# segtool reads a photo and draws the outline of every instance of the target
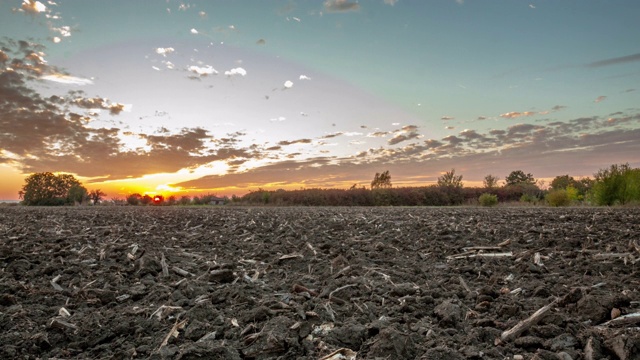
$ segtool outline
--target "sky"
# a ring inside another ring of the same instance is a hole
[[[588,176],[615,163],[640,167],[640,29],[638,1],[464,0],[236,0],[202,1],[0,0],[0,199],[16,199],[27,174],[45,171],[71,173],[89,189],[101,189],[110,198],[121,198],[133,193],[194,196],[199,194],[240,195],[260,189],[341,188],[368,186],[376,173],[389,170],[394,187],[432,185],[444,172],[455,169],[467,186],[478,186],[488,174],[504,179],[511,171],[520,170],[548,183],[555,175]]]

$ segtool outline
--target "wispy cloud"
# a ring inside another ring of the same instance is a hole
[[[603,101],[608,97],[606,96],[599,96],[593,101],[596,103],[598,103]]]
[[[324,2],[324,7],[326,11],[331,12],[341,12],[356,11],[360,9],[360,5],[356,2],[352,2],[348,0],[328,0]]]
[[[286,146],[296,144],[308,144],[312,142],[312,139],[304,138],[305,139],[300,139],[289,141],[285,140],[278,142],[278,145],[281,146]]]
[[[414,125],[407,125],[401,129],[396,131],[396,135],[395,135],[390,139],[386,142],[390,145],[395,145],[405,141],[421,137],[421,136],[418,132],[418,127]]]
[[[511,119],[525,116],[526,117],[531,116],[536,114],[536,112],[527,111],[525,112],[511,112],[500,114],[500,117],[504,118],[508,118]]]
[[[614,65],[633,62],[640,61],[640,53],[636,53],[631,55],[613,58],[606,59],[586,64],[586,67],[590,67],[592,68],[606,66]]]
[[[93,84],[92,80],[64,74],[58,73],[54,74],[42,76],[42,79],[59,83],[73,85],[78,85],[80,86]]]

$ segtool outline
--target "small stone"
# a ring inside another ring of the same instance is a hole
[[[559,360],[573,360],[573,359],[568,353],[564,352],[560,352],[556,354]]]
[[[233,281],[234,279],[233,271],[229,269],[219,269],[217,270],[212,270],[209,275],[208,279],[212,282],[225,283],[229,283]]]
[[[618,318],[621,314],[621,313],[620,309],[614,307],[611,311],[611,319],[613,319]]]

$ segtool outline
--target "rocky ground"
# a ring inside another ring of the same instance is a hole
[[[640,209],[576,208],[265,208],[91,207],[33,208],[0,206],[0,358],[286,359],[640,359]]]

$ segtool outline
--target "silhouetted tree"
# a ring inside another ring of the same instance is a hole
[[[488,189],[492,189],[498,187],[499,178],[496,176],[489,174],[484,177],[483,183],[484,187]]]
[[[96,190],[91,190],[89,193],[89,197],[93,203],[93,205],[97,205],[107,194],[103,192],[99,189],[94,189]]]
[[[74,176],[67,174],[56,175],[50,172],[33,173],[27,177],[19,195],[24,205],[63,205],[72,201],[69,197],[69,190],[74,186],[81,186],[81,184]],[[74,196],[76,191],[74,189]]]
[[[128,196],[127,196],[126,200],[129,205],[139,205],[142,197],[139,193],[135,193]]]
[[[505,179],[506,185],[534,185],[536,181],[530,173],[526,174],[521,170],[515,170],[510,173]]]
[[[140,200],[140,204],[143,205],[148,205],[152,203],[153,202],[153,198],[147,194],[145,194]]]
[[[451,169],[453,170],[447,172],[438,178],[437,182],[438,186],[444,187],[461,188],[463,187],[462,179],[463,175],[455,175],[455,169]]]
[[[381,173],[376,173],[372,182],[371,183],[371,188],[373,189],[386,188],[392,188],[391,177],[388,170],[384,172],[380,174]]]

